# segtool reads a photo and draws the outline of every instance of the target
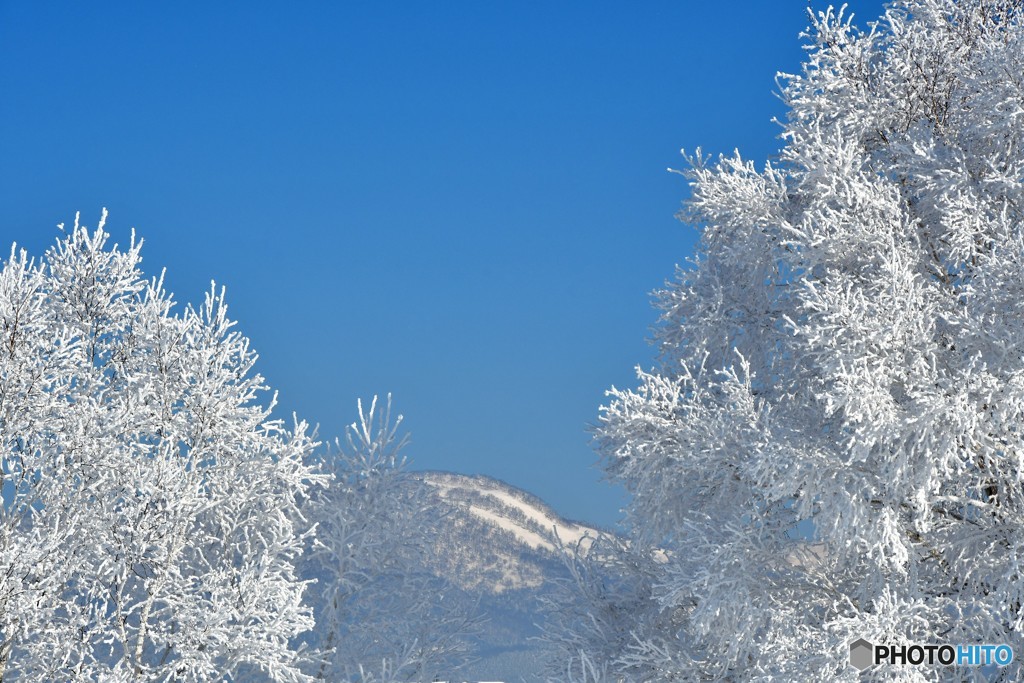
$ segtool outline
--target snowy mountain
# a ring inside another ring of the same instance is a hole
[[[595,527],[564,519],[538,498],[503,482],[484,476],[472,476],[430,471],[411,473],[413,478],[426,484],[434,507],[441,520],[441,531],[428,569],[448,581],[462,593],[465,599],[475,601],[488,621],[477,643],[477,663],[459,674],[464,680],[539,681],[542,662],[539,643],[530,639],[540,634],[540,601],[556,580],[568,578],[568,572],[562,560],[562,548],[578,545],[584,549],[602,532]]]

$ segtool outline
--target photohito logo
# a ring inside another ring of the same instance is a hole
[[[1007,644],[971,644],[967,645],[938,644],[874,645],[862,637],[850,643],[850,664],[860,671],[877,664],[964,666],[1008,666],[1013,660],[1013,649]]]

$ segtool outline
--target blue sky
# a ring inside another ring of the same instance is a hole
[[[595,470],[585,425],[596,421],[605,388],[633,385],[633,367],[654,362],[646,337],[655,317],[648,295],[693,253],[697,233],[672,218],[688,190],[684,179],[665,170],[683,165],[678,149],[741,153],[761,163],[778,149],[774,74],[799,69],[805,3],[589,2],[54,3],[2,0],[0,6],[0,241],[41,254],[78,209],[89,226],[109,207],[108,230],[123,244],[133,226],[143,238],[146,274],[165,268],[178,301],[199,301],[212,279],[227,286],[230,312],[261,355],[259,370],[279,392],[281,416],[296,412],[333,438],[354,418],[356,398],[392,392],[413,438],[408,453],[417,468],[488,474],[533,492],[570,517],[611,526],[624,500]],[[860,23],[881,13],[881,2],[853,2]]]

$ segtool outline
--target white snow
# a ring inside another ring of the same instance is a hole
[[[534,548],[541,548],[551,551],[555,550],[554,544],[539,534],[519,525],[512,520],[478,506],[470,505],[468,509],[470,513],[501,528],[514,534],[519,541]]]
[[[492,498],[497,503],[493,510],[471,504],[462,504],[471,514],[513,534],[519,541],[535,549],[542,549],[552,552],[556,551],[559,541],[567,547],[571,548],[579,544],[584,551],[599,534],[598,530],[582,525],[569,523],[517,497],[507,490],[480,479],[453,477],[442,474],[429,474],[423,479],[430,485],[436,488],[442,498],[448,499],[452,490],[468,488],[478,495]],[[543,535],[495,511],[503,509],[515,510],[550,533]]]

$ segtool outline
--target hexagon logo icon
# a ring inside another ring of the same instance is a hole
[[[850,664],[858,670],[862,671],[873,664],[873,645],[865,639],[861,638],[850,643]]]

